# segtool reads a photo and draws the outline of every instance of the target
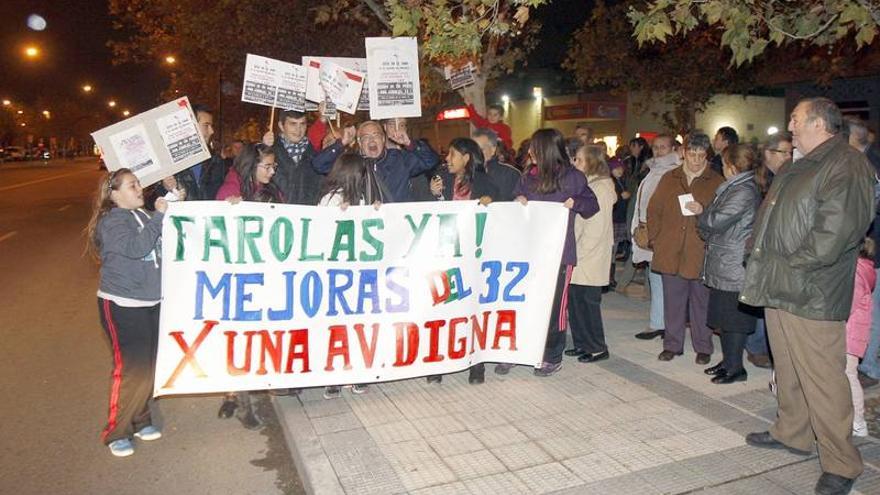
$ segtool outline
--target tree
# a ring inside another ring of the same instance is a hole
[[[872,43],[880,27],[880,5],[873,0],[653,0],[643,9],[629,8],[628,17],[634,28],[635,35],[640,45],[657,41],[664,43],[671,37],[686,35],[695,30],[710,27],[721,31],[720,44],[732,51],[731,62],[737,66],[750,62],[772,45],[778,47],[794,42],[804,42],[820,47],[835,45],[853,36],[857,50]]]
[[[378,19],[392,36],[414,36],[419,40],[423,85],[429,95],[447,91],[445,82],[437,78],[445,66],[460,67],[471,61],[476,67],[475,84],[466,88],[462,93],[472,99],[478,110],[484,111],[487,84],[501,75],[511,73],[536,44],[535,34],[540,27],[536,22],[528,22],[530,9],[549,2],[549,0],[385,0],[383,4],[375,0],[338,0],[315,8],[315,21],[321,24],[362,20],[371,17]],[[427,79],[433,79],[436,84],[424,85]]]
[[[658,101],[672,105],[673,111],[654,116],[661,119],[668,130],[684,134],[694,128],[696,113],[705,109],[714,94],[742,92],[753,86],[759,69],[755,67],[744,70],[725,69],[726,54],[718,47],[718,33],[705,27],[693,29],[684,36],[668,40],[665,44],[640,46],[631,35],[631,28],[625,15],[632,2],[624,2],[609,6],[599,0],[586,22],[572,37],[564,67],[573,72],[577,83],[586,87],[618,92],[639,91],[645,96],[644,101],[636,101],[643,107],[649,102]]]
[[[310,14],[309,0],[263,0],[259,2],[196,0],[184,2],[177,0],[109,0],[110,12],[114,17],[115,27],[128,35],[126,39],[111,42],[115,63],[161,63],[167,55],[175,55],[176,65],[167,66],[170,71],[169,85],[161,96],[162,102],[186,94],[192,101],[209,105],[222,114],[222,126],[230,133],[251,117],[260,122],[267,122],[269,111],[264,107],[242,103],[239,98],[246,54],[250,53],[295,62],[305,55],[363,56],[363,43],[344,43],[339,40],[359,40],[365,36],[379,34],[381,27],[377,20],[367,18],[358,25],[339,23],[327,26],[318,34]]]

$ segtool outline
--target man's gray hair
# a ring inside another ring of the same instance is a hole
[[[710,146],[710,138],[705,133],[697,132],[691,132],[687,137],[685,143],[688,149],[701,149],[705,151],[709,150]]]
[[[478,128],[472,133],[472,138],[485,137],[487,138],[490,144],[494,147],[498,147],[500,140],[497,133],[491,129],[485,128]]]
[[[785,142],[792,143],[792,138],[791,134],[785,131],[780,131],[770,136],[767,140],[765,144],[764,149],[778,149],[780,143]]]
[[[823,97],[814,97],[803,99],[800,103],[808,103],[806,110],[807,121],[811,122],[818,118],[823,121],[825,130],[830,134],[835,135],[841,132],[843,123],[842,120],[842,115],[838,106],[830,99]]]
[[[859,146],[864,147],[868,146],[869,142],[868,129],[867,125],[862,120],[857,117],[851,116],[847,116],[844,120],[844,132],[848,137],[852,137]]]

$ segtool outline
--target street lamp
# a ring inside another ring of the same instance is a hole
[[[42,114],[46,119],[50,119],[51,115],[50,111],[48,110],[44,110],[43,109]]]
[[[108,102],[108,106],[111,108],[115,107],[117,104],[115,100],[111,100]]]
[[[130,115],[130,111],[129,110],[125,110],[122,112],[123,116],[128,117]]]
[[[27,58],[32,59],[37,58],[40,54],[40,50],[37,46],[33,45],[29,45],[24,48],[24,53]]]
[[[3,99],[2,102],[3,106],[10,106],[12,102],[8,99]]]
[[[82,87],[83,92],[88,93],[90,93],[93,89],[93,87],[91,85],[87,84],[83,86]]]
[[[171,55],[167,55],[164,59],[165,61],[168,65],[172,65],[176,64],[177,61],[175,56]]]
[[[17,113],[19,115],[21,115],[25,112],[22,110],[18,110]]]

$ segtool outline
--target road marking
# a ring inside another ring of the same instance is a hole
[[[22,183],[16,184],[10,186],[0,187],[0,191],[5,191],[18,188],[40,183],[56,180],[62,178],[85,173],[92,172],[92,170],[80,170],[82,171],[73,172],[66,174],[59,175],[41,179],[39,179]]]
[[[68,204],[58,208],[57,212],[58,211],[60,212],[65,210],[69,208],[70,208],[71,205],[69,204]]]
[[[13,231],[11,232],[10,232],[1,236],[0,237],[0,242],[2,242],[16,235],[17,233],[17,231]]]

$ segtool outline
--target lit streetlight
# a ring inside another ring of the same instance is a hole
[[[32,59],[37,58],[40,54],[40,50],[37,46],[33,45],[29,45],[24,48],[24,53],[27,58]]]
[[[115,100],[111,100],[108,102],[108,106],[111,108],[115,107],[117,104]]]
[[[43,109],[42,114],[46,119],[49,119],[51,116],[51,114],[49,110],[44,110]]]
[[[167,55],[164,59],[165,63],[169,64],[167,65],[172,65],[176,64],[177,61],[175,56],[171,55]]]
[[[24,123],[23,121],[20,125],[21,127],[25,127],[26,125],[25,121]]]
[[[2,102],[3,106],[10,106],[12,102],[8,99],[4,99]]]
[[[21,115],[25,112],[23,110],[19,110],[18,109],[17,114]]]
[[[122,112],[123,116],[128,117],[130,115],[130,111],[129,110],[125,110]]]
[[[90,93],[93,89],[93,87],[91,85],[87,84],[83,86],[82,85],[82,90],[86,93]]]

